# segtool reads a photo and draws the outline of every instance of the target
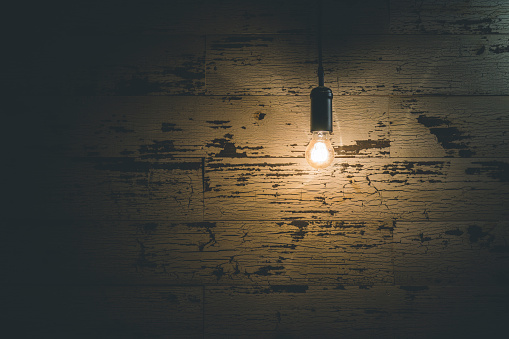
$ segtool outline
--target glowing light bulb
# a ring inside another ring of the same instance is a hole
[[[334,158],[334,150],[331,143],[330,137],[330,133],[327,131],[314,131],[313,136],[309,144],[306,149],[305,157],[309,165],[316,169],[322,169],[327,167],[333,162]]]

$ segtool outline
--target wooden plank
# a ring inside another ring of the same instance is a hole
[[[396,284],[407,285],[443,285],[447,286],[470,285],[475,286],[500,284],[505,286],[509,280],[509,248],[506,243],[509,235],[509,224],[502,220],[498,222],[415,222],[411,223],[397,222],[394,231],[394,268]]]
[[[364,34],[385,34],[389,33],[390,13],[390,2],[377,0],[349,1],[323,0],[323,4],[322,25],[322,29],[325,34],[347,34],[351,35]],[[318,6],[317,1],[311,4]]]
[[[3,332],[18,337],[71,337],[76,338],[95,337],[122,338],[145,337],[176,338],[203,338],[203,318],[203,291],[202,287],[156,286],[63,286],[59,285],[41,286],[27,285],[23,286],[4,286],[1,293],[3,307],[8,311],[3,317]]]
[[[84,11],[77,8],[65,23],[87,33],[110,31],[114,33],[129,33],[134,30],[142,33],[189,34],[205,35],[203,34],[286,33],[300,34],[315,29],[315,21],[317,8],[302,0],[292,1],[278,1],[262,0],[258,2],[225,0],[216,1],[196,0],[191,1],[181,0],[168,2],[154,2],[143,6],[125,5],[119,14],[112,17],[111,12],[117,12],[117,6],[112,4],[100,5],[87,4]]]
[[[509,315],[507,304],[509,300],[509,294],[506,287],[500,286],[486,286],[400,286],[391,290],[391,298],[396,301],[392,319],[392,324],[401,338],[443,338],[456,337],[473,338],[486,336],[491,337],[503,336],[506,331],[506,320]]]
[[[203,94],[205,90],[205,40],[204,36],[120,35],[103,35],[97,36],[52,36],[40,38],[36,36],[25,40],[15,41],[8,57],[12,57],[9,68],[5,75],[5,82],[10,85],[4,89],[10,94],[41,95],[162,95]]]
[[[303,159],[267,159],[254,161],[249,159],[212,159],[206,163],[205,219],[218,220],[270,220],[275,219],[366,220],[499,220],[507,215],[507,159],[447,159],[440,158],[410,159],[380,159],[339,159],[328,169],[321,171],[312,170]]]
[[[307,35],[302,36],[280,35],[271,36],[261,35],[256,36],[250,35],[211,35],[207,40],[207,59],[206,63],[207,85],[207,94],[224,95],[309,95],[311,89],[317,85],[316,70],[316,62],[317,54],[316,50],[315,37]]]
[[[375,336],[379,338],[392,337],[393,332],[389,321],[390,317],[389,296],[390,287],[369,288],[361,289],[357,286],[353,287],[338,285],[319,286],[297,285],[279,285],[265,286],[207,286],[205,290],[205,333],[211,338],[222,337],[262,338],[286,337],[299,338],[314,337],[331,338],[339,335],[350,338]]]
[[[509,296],[505,288],[459,287],[409,286],[341,286],[271,285],[273,286],[215,286],[205,287],[205,331],[208,337],[270,338],[279,337],[305,338],[314,337],[333,338],[338,336],[350,338],[364,338],[368,337],[385,338],[421,338],[480,335],[486,334],[496,336],[505,332],[505,322],[508,312],[506,307]]]
[[[311,136],[309,129],[310,101],[308,97],[239,97],[178,97],[146,96],[142,97],[18,97],[10,104],[10,125],[23,125],[28,119],[30,123],[24,133],[25,137],[18,142],[16,151],[37,149],[40,154],[89,157],[119,157],[132,156],[147,159],[169,159],[180,157],[302,157]],[[388,97],[340,97],[334,99],[334,141],[337,155],[349,157],[388,157],[389,146]]]
[[[139,6],[132,4],[124,4],[120,6],[116,3],[94,3],[86,2],[65,7],[65,16],[60,8],[55,4],[53,9],[49,4],[40,9],[47,13],[48,21],[42,20],[35,15],[26,25],[33,28],[39,24],[44,29],[53,34],[85,34],[89,35],[114,34],[189,34],[202,35],[206,34],[249,33],[292,33],[297,34],[315,29],[316,7],[303,0],[279,1],[260,0],[255,3],[248,1],[221,0],[212,2],[205,0],[173,0],[169,2],[152,2]]]
[[[132,220],[144,220],[163,219],[197,221],[202,220],[203,198],[202,164],[200,159],[148,161],[132,158],[98,158],[65,160],[56,158],[45,158],[40,161],[32,160],[15,164],[10,182],[6,183],[6,193],[10,198],[6,206],[7,218],[40,219],[55,219],[60,220],[73,219]]]
[[[388,284],[393,282],[393,269],[391,255],[392,243],[391,226],[380,222],[245,221],[190,222],[176,223],[159,221],[147,222],[62,221],[38,222],[17,221],[10,222],[5,237],[11,240],[1,249],[2,283],[36,283],[151,284],[231,284],[235,285],[300,283],[305,284]]]
[[[495,36],[462,36],[389,35],[385,36],[335,36],[325,37],[324,46],[324,63],[326,70],[326,79],[336,94],[391,94],[395,95],[414,94],[471,95],[508,95],[509,86],[506,80],[509,74],[509,64],[505,55],[509,41],[507,35]]]
[[[505,55],[509,43],[506,35],[477,36],[377,35],[350,36],[346,35],[329,35],[324,37],[324,61],[326,85],[332,88],[335,95],[443,94],[450,95],[508,95],[509,85],[506,80],[509,75],[509,64]],[[217,95],[307,95],[317,83],[316,73],[317,57],[315,38],[311,36],[212,36],[207,39],[207,93]]]
[[[192,34],[196,35],[215,34],[304,34],[315,33],[317,29],[318,4],[303,0],[287,0],[273,1],[269,0],[249,1],[218,0],[214,1],[200,0],[173,0],[169,2],[152,2],[139,6],[134,4],[96,3],[77,1],[64,8],[55,4],[35,4],[28,9],[16,4],[10,4],[10,13],[23,13],[23,18],[15,16],[6,19],[18,24],[17,28],[27,35],[41,33],[49,35],[94,35],[113,34],[117,35],[134,34]],[[337,31],[358,34],[387,32],[389,21],[388,2],[376,0],[365,0],[359,3],[328,0],[324,2],[324,31]]]
[[[390,102],[391,157],[506,157],[509,153],[509,146],[506,142],[506,133],[509,128],[508,112],[509,108],[509,96],[497,97],[498,96],[482,97],[475,97],[391,97]]]
[[[451,1],[427,0],[417,2],[401,0],[392,0],[390,10],[390,33],[401,34],[509,34],[509,5],[507,2],[492,0],[479,0],[471,1],[455,0]]]

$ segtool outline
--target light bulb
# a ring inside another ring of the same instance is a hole
[[[311,140],[309,144],[306,149],[305,156],[307,161],[309,165],[316,169],[321,169],[325,168],[331,164],[334,159],[334,150],[331,143],[330,137],[330,133],[327,131],[313,131],[313,135]]]

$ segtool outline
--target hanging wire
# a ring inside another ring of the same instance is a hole
[[[323,1],[321,0],[319,1],[318,10],[318,20],[317,24],[318,28],[318,68],[317,73],[319,82],[319,86],[324,86],[324,72],[322,62],[322,9],[322,5]]]

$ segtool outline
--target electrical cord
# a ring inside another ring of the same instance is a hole
[[[324,86],[324,72],[322,62],[322,9],[322,5],[323,1],[321,0],[319,1],[318,12],[318,20],[317,24],[318,28],[318,38],[317,36],[318,44],[318,69],[317,71],[319,86]]]

